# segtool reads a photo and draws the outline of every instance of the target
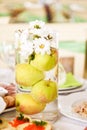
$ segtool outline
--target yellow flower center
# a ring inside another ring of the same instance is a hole
[[[44,47],[44,45],[42,44],[39,46],[42,50]]]

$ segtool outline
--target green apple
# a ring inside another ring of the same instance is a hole
[[[32,89],[31,94],[33,98],[37,101],[41,103],[48,103],[54,100],[57,96],[57,84],[53,81],[47,80],[43,80],[39,82],[32,87]]]
[[[51,54],[50,55],[46,54],[43,55],[39,54],[35,54],[34,58],[30,61],[30,64],[35,67],[43,71],[47,71],[52,69],[53,68],[54,68],[58,61],[58,57],[57,50],[53,48],[51,48]]]
[[[44,78],[44,73],[41,71],[37,69],[29,64],[25,63],[21,64],[17,64],[16,67],[16,81],[19,85],[27,87],[31,86],[38,82]]]
[[[42,111],[42,109],[43,111],[46,105],[35,101],[32,97],[30,93],[19,93],[17,94],[16,95],[16,110],[22,113],[31,115],[32,114],[36,114]]]

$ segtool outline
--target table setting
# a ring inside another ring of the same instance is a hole
[[[84,120],[74,116],[71,116],[74,114],[72,114],[70,109],[71,105],[74,101],[72,100],[75,99],[75,103],[76,102],[76,97],[75,96],[78,96],[80,99],[82,93],[83,95],[82,97],[84,98],[85,93],[86,95],[87,93],[86,91],[83,92],[79,92],[68,94],[67,96],[65,95],[59,95],[58,101],[60,106],[58,106],[58,110],[59,114],[58,120],[54,123],[53,124],[54,130],[58,130],[57,129],[61,130],[65,129],[63,130],[74,130],[72,129],[77,130],[77,129],[81,130],[85,130],[85,128],[87,125],[87,119],[85,122]],[[14,119],[14,118],[16,114],[16,112],[14,108],[13,110],[11,109],[8,111],[4,111],[1,115],[2,117],[7,118],[10,120]],[[74,96],[75,97],[75,98],[72,97]],[[64,107],[67,106],[67,108]],[[79,96],[80,93],[80,98]],[[77,100],[78,102],[78,99]]]
[[[58,96],[58,111],[59,115],[58,116],[58,120],[56,122],[51,125],[53,125],[53,129],[55,130],[59,129],[60,130],[74,130],[72,129],[77,130],[77,129],[81,130],[85,130],[85,129],[87,126],[87,118],[85,121],[84,118],[82,118],[72,113],[71,108],[72,104],[77,103],[79,103],[77,102],[81,99],[82,102],[84,98],[87,101],[85,97],[87,96],[85,96],[87,93],[87,88],[85,88],[85,90],[81,92],[82,91],[78,92],[71,92],[68,94],[64,93],[64,95],[59,93]],[[11,108],[13,109],[5,110],[3,111],[1,115],[2,117],[7,118],[10,120],[14,119],[14,118],[16,114],[15,108]],[[87,86],[86,83],[85,85]]]
[[[5,69],[8,68],[12,69],[12,73],[8,75],[8,79],[4,79],[4,77],[3,76],[3,81],[4,82],[0,81],[0,106],[2,106],[0,109],[0,118],[2,122],[2,118],[6,119],[9,125],[9,120],[10,122],[10,126],[8,125],[8,128],[2,129],[1,130],[9,130],[14,128],[14,130],[21,128],[21,130],[27,130],[32,124],[32,129],[36,125],[35,128],[39,126],[35,124],[32,123],[38,122],[40,126],[41,125],[43,126],[41,130],[86,130],[87,124],[87,79],[84,79],[76,76],[70,72],[66,73],[66,72],[63,66],[58,59],[58,48],[59,47],[54,44],[58,42],[58,36],[57,32],[55,33],[52,32],[48,30],[47,33],[44,23],[40,21],[35,21],[30,23],[30,27],[29,29],[21,30],[17,30],[15,36],[16,52],[15,63],[16,61],[15,67],[13,70],[10,66],[5,66]],[[15,128],[12,123],[16,124],[15,123],[15,121],[19,121],[20,117],[23,124],[19,127],[19,123]],[[14,73],[15,72],[15,80],[13,76],[13,81],[9,79],[11,78]],[[25,128],[24,125],[26,121],[27,125]],[[9,73],[6,70],[5,74]],[[26,118],[28,119],[25,121],[25,117]],[[43,124],[46,123],[47,125]]]
[[[82,78],[80,78],[76,76],[70,72],[68,73],[66,73],[65,79],[63,83],[64,84],[60,84],[58,94],[59,94],[58,99],[58,104],[59,112],[61,113],[60,120],[64,121],[65,122],[63,123],[68,122],[66,123],[66,127],[67,127],[67,123],[69,128],[66,129],[70,129],[69,130],[75,129],[79,129],[84,130],[87,125],[87,117],[86,117],[87,115],[85,115],[86,111],[85,110],[87,99],[86,94],[87,96],[87,80]],[[72,125],[69,126],[69,124],[70,124]],[[65,73],[65,72],[66,71],[62,72]],[[64,76],[64,75],[65,74],[61,75]]]

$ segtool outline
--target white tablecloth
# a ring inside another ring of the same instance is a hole
[[[75,120],[73,120],[62,115],[61,115],[59,119],[54,125],[54,130],[84,130],[84,129],[87,125],[87,124],[84,124]]]

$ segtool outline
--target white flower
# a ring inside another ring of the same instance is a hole
[[[43,35],[47,40],[53,41],[55,38],[55,33],[54,33],[50,30],[45,29]]]
[[[51,53],[50,48],[50,42],[43,38],[38,38],[40,39],[36,39],[33,41],[34,45],[35,53],[44,55],[45,54],[50,54]]]
[[[30,34],[32,34],[32,38],[35,38],[35,36],[41,37],[43,33],[43,31],[44,30],[40,29],[39,30],[35,28],[31,30],[30,29]]]
[[[37,20],[33,22],[30,22],[29,27],[29,32],[32,36],[33,39],[37,38],[41,38],[43,35],[43,33],[44,29],[43,31],[45,23],[43,21],[39,21]]]
[[[32,28],[34,29],[29,30],[31,35],[32,35],[32,37],[33,39],[38,38],[44,38],[45,37],[46,29],[45,27],[41,29]]]
[[[54,33],[50,30],[44,26],[46,24],[42,21],[41,21],[35,20],[37,21],[30,22],[29,27],[29,29],[23,30],[19,30],[16,34],[16,44],[17,46],[15,47],[20,49],[20,52],[21,56],[25,57],[26,58],[34,52],[38,54],[43,54],[41,55],[48,54],[50,55],[51,53],[51,47],[54,47],[56,42],[57,42],[56,39],[57,41],[56,33]]]
[[[43,37],[50,42],[51,46],[51,47],[55,47],[55,44],[57,48],[58,46],[58,42],[59,38],[58,40],[59,37],[58,32],[53,32],[53,31],[48,29],[48,30],[43,32]],[[44,32],[45,32],[45,33],[44,34]]]
[[[22,55],[25,59],[29,58],[27,57],[32,54],[34,50],[33,49],[33,43],[28,41],[26,42],[20,46],[20,51],[21,57]]]
[[[39,29],[43,28],[45,24],[43,21],[35,20],[37,21],[30,22],[29,25],[30,29],[35,29],[33,28]]]

